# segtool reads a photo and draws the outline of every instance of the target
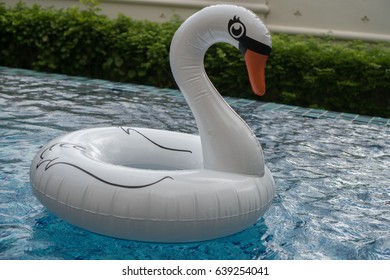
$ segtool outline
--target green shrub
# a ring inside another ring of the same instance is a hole
[[[268,75],[269,80],[268,84],[269,90],[273,94],[272,98],[297,105],[325,108],[333,110],[375,115],[390,116],[390,46],[387,42],[374,44],[352,41],[337,41],[329,39],[323,39],[300,36],[291,36],[279,35],[274,37],[274,51],[270,59]]]
[[[21,3],[12,8],[7,8],[0,3],[0,65],[95,78],[165,87],[176,87],[169,66],[169,47],[172,36],[181,23],[176,20],[160,24],[151,22],[134,20],[121,15],[113,20],[97,13],[96,1],[92,1],[84,12],[76,7],[65,10],[46,9],[36,6],[30,8]],[[239,52],[232,47],[225,44],[217,44],[209,49],[205,58],[205,67],[210,78],[223,95],[250,98],[309,107],[371,115],[390,117],[390,43],[370,43],[351,41],[338,41],[331,38],[317,38],[305,36],[273,34],[273,50],[266,67],[267,94],[262,98],[255,97],[250,88],[244,62]]]

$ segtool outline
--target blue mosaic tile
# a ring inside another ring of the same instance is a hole
[[[371,122],[373,118],[374,117],[364,116],[360,116],[360,115],[356,117],[353,121],[353,123],[367,124]]]
[[[308,111],[301,115],[305,117],[316,118],[316,119],[319,118],[323,115],[324,115],[324,112],[322,111],[321,111],[312,110]]]
[[[356,119],[358,115],[354,114],[346,113],[342,113],[337,117],[345,120],[352,120]]]
[[[283,105],[279,107],[278,110],[279,111],[291,112],[292,111],[296,109],[297,107],[298,106],[287,105]]]
[[[332,118],[337,118],[340,114],[339,112],[327,111],[324,115],[325,117]]]
[[[238,99],[236,103],[235,101],[235,105],[240,106],[246,106],[251,105],[256,103],[256,101],[252,100],[243,99],[239,99],[239,101]]]
[[[390,120],[388,119],[377,117],[373,117],[369,123],[372,124],[382,125],[385,126],[385,125],[390,126]]]
[[[292,110],[292,112],[304,115],[305,114],[309,112],[311,110],[306,108],[300,107],[296,107],[296,108]]]
[[[265,103],[260,106],[259,107],[266,110],[274,110],[281,107],[282,106],[284,105],[273,103]]]

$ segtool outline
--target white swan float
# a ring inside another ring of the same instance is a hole
[[[266,27],[255,14],[244,8],[231,5],[215,5],[203,9],[186,20],[175,34],[171,44],[170,57],[172,72],[196,119],[200,136],[146,128],[120,127],[86,129],[67,134],[51,141],[38,152],[31,165],[30,176],[34,194],[47,209],[61,218],[75,225],[93,232],[118,238],[157,242],[186,242],[212,239],[236,233],[255,223],[269,207],[275,194],[274,180],[264,161],[262,149],[255,135],[244,121],[233,111],[216,90],[205,73],[203,61],[206,50],[216,42],[226,42],[240,49],[245,58],[253,91],[260,95],[265,92],[264,71],[265,63],[271,50],[271,39]]]

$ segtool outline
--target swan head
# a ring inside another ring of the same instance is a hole
[[[264,95],[266,87],[265,84],[265,66],[272,49],[271,38],[267,29],[258,17],[247,10],[247,13],[252,16],[247,16],[241,20],[239,16],[235,15],[228,21],[228,32],[231,37],[238,42],[237,46],[243,55],[247,67],[250,83],[255,94],[260,96]]]
[[[172,40],[170,54],[171,67],[176,80],[180,79],[184,80],[189,78],[182,75],[186,67],[190,66],[203,64],[204,55],[209,47],[216,43],[222,42],[230,44],[239,49],[243,55],[247,68],[250,82],[254,93],[261,96],[265,93],[265,66],[267,59],[270,54],[272,46],[270,33],[259,17],[251,11],[243,7],[226,4],[219,4],[206,7],[188,18],[180,27],[176,32]]]

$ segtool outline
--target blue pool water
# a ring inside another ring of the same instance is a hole
[[[17,74],[2,70],[0,77],[0,259],[348,259],[390,259],[390,128],[386,119],[380,119],[377,125],[372,118],[358,117],[334,117],[328,112],[305,110],[310,116],[329,115],[328,118],[310,118],[297,115],[299,108],[289,108],[290,113],[267,109],[271,104],[229,98],[230,103],[255,132],[263,146],[266,161],[275,178],[277,189],[277,195],[269,211],[252,227],[233,236],[205,242],[181,244],[169,244],[147,243],[115,239],[94,234],[73,226],[51,214],[33,197],[28,175],[30,163],[38,148],[57,136],[78,129],[107,126],[137,126],[197,133],[197,128],[189,108],[178,92],[142,86],[111,84],[103,81],[87,80],[50,75]],[[367,121],[354,122],[350,120],[362,119]]]

